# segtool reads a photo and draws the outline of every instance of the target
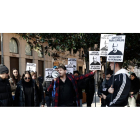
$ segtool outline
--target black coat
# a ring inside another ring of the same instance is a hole
[[[46,96],[50,96],[51,98],[52,94],[52,93],[47,91],[47,88],[50,86],[51,82],[52,81],[44,81],[42,85],[43,87],[43,91],[45,91]]]
[[[42,84],[44,80],[43,77],[38,77],[39,82]]]
[[[108,106],[113,107],[123,107],[127,105],[128,104],[128,100],[131,84],[131,82],[127,74],[121,72],[121,70],[119,70],[118,74],[115,74],[114,79],[114,93],[112,94],[108,93],[107,98],[106,97],[107,104]],[[108,85],[107,91],[108,92],[108,89],[111,87],[112,83],[113,75],[112,75],[108,82],[108,83],[107,87]]]
[[[138,78],[133,79],[135,80],[131,80],[131,87],[130,92],[134,92],[133,95],[138,94],[136,93],[140,91],[139,90],[140,85],[139,80]]]
[[[90,78],[86,78],[85,81],[86,85],[85,90],[86,93],[93,96],[95,92],[95,82],[94,77]]]
[[[17,85],[17,88],[15,94],[15,106],[17,106],[24,107],[25,105],[25,97],[23,85],[22,79]],[[34,94],[34,106],[39,106],[39,95],[37,91],[38,91],[37,86],[34,80],[32,80],[32,86]]]
[[[8,79],[4,79],[4,80],[0,78],[0,106],[6,107],[7,106],[12,106],[12,100],[11,87]]]
[[[39,83],[38,91],[39,97],[39,103],[40,101],[42,105],[45,105],[45,101],[44,96],[43,87],[41,83]]]

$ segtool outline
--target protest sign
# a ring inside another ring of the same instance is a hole
[[[73,68],[73,71],[77,70],[77,62],[75,58],[68,58],[68,63],[67,68]]]
[[[110,35],[111,36],[115,36],[117,35],[109,34],[101,34],[100,45],[100,56],[108,57],[107,56],[108,48],[109,40]]]
[[[89,70],[101,70],[100,56],[100,52],[98,51],[89,51]]]
[[[109,39],[108,53],[107,60],[109,62],[123,62],[124,49],[125,43],[125,35],[121,35],[117,36],[110,36]]]
[[[69,74],[73,74],[73,70],[74,71],[72,67],[71,68],[66,66],[68,66],[69,65],[65,65],[66,69],[67,72],[65,73]]]
[[[26,66],[26,71],[31,71],[29,72],[34,71],[35,73],[36,69],[36,64],[34,63],[27,63]]]
[[[45,81],[52,81],[53,80],[52,73],[54,69],[52,68],[46,68],[45,71]]]

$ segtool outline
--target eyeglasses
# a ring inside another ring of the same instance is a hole
[[[32,79],[29,77],[25,77],[25,80],[30,79],[28,80]]]

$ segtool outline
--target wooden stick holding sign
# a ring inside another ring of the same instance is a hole
[[[89,70],[93,70],[91,71],[96,70],[101,70],[100,56],[100,52],[98,51],[89,51]],[[98,90],[97,86],[98,88],[97,81],[97,71],[95,74],[95,108],[96,106],[96,97]]]
[[[125,35],[119,35],[117,36],[109,37],[109,43],[107,59],[108,62],[114,62],[114,66],[113,75],[112,84],[111,88],[114,88],[114,84],[115,70],[115,63],[118,62],[123,62],[124,49],[125,39]],[[112,93],[111,101],[112,103],[113,95]]]
[[[107,67],[107,57],[108,51],[109,37],[117,36],[114,34],[101,34],[100,41],[100,56],[106,57],[106,61],[105,74],[105,81],[103,89],[104,87],[105,89],[106,81]]]

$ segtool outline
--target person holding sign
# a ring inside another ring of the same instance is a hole
[[[108,80],[107,90],[108,94],[107,96],[103,94],[102,95],[103,99],[106,99],[107,103],[108,106],[111,107],[122,107],[126,106],[128,102],[128,98],[130,90],[131,85],[131,81],[130,81],[128,72],[124,69],[122,69],[123,62],[116,62],[115,65],[115,70],[114,67],[114,62],[110,62],[110,67],[112,71],[113,69],[115,73],[114,76],[114,84],[112,85],[113,78],[113,74],[111,77],[109,81]]]
[[[55,102],[55,107],[59,106],[60,107],[69,107],[80,106],[79,98],[78,89],[77,83],[78,81],[88,77],[90,77],[94,75],[95,71],[93,71],[85,75],[75,76],[70,74],[66,74],[66,67],[62,64],[60,64],[58,68],[58,71],[60,76],[56,79]],[[53,80],[51,84],[47,90],[49,92],[53,90],[54,80]]]
[[[98,90],[98,95],[101,98],[101,107],[106,107],[106,100],[102,98],[102,94],[106,95],[106,96],[108,95],[108,92],[105,91],[107,90],[107,84],[108,84],[108,82],[113,72],[110,69],[107,69],[107,72],[106,72],[106,80],[105,79],[103,79],[103,82],[100,85]],[[106,94],[107,93],[107,94]]]
[[[117,43],[115,44],[114,42],[112,46],[113,50],[107,55],[122,55],[122,52],[118,50],[118,44]]]
[[[99,65],[101,64],[97,61],[97,57],[95,56],[93,56],[93,62],[89,65]]]

